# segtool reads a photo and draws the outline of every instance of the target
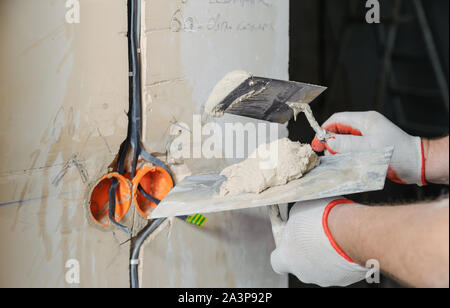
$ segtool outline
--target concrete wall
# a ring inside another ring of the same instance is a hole
[[[86,217],[84,202],[90,186],[102,175],[117,153],[120,143],[126,136],[128,99],[127,16],[126,0],[81,0],[81,23],[69,25],[65,19],[67,9],[63,0],[0,0],[0,286],[39,287],[129,287],[128,269],[129,247],[126,236],[119,231],[105,232],[91,226]],[[258,75],[288,78],[288,0],[234,1],[224,5],[215,1],[144,0],[142,36],[143,67],[144,145],[148,151],[164,153],[170,140],[168,130],[172,121],[189,122],[193,113],[199,113],[213,85],[227,72],[234,69],[246,69]],[[270,226],[264,209],[209,215],[207,226],[202,230],[177,220],[166,226],[143,248],[141,272],[142,285],[147,287],[160,286],[200,287],[287,286],[287,278],[276,275],[270,268],[269,256],[274,247]],[[66,282],[66,261],[77,259],[80,265],[80,285],[71,285]],[[183,165],[174,167],[177,177],[181,178],[194,171]],[[193,21],[197,28],[180,29],[176,20]],[[233,27],[216,28],[217,20]],[[239,24],[248,26],[246,30],[238,29]]]

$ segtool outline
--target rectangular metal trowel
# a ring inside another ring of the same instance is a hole
[[[364,152],[352,153],[321,157],[321,164],[300,179],[292,181],[285,185],[270,188],[259,194],[243,194],[235,196],[220,196],[220,187],[227,179],[218,173],[202,174],[188,177],[180,183],[170,192],[153,212],[148,219],[189,215],[196,213],[202,214],[251,208],[353,194],[357,193],[380,190],[384,188],[387,171],[393,152],[393,147]],[[236,71],[227,75],[214,89],[205,107],[205,112],[217,117],[222,117],[225,113],[278,123],[284,123],[297,116],[301,111],[305,113],[311,126],[316,132],[319,139],[325,140],[329,134],[319,126],[308,105],[327,88],[308,84],[257,77],[242,71]]]
[[[216,85],[205,106],[205,112],[216,117],[222,117],[225,113],[282,124],[286,123],[293,118],[296,120],[299,113],[304,112],[309,123],[321,140],[325,139],[327,134],[325,130],[321,128],[314,117],[309,104],[325,91],[325,87],[309,84],[297,82],[272,79],[253,76],[245,71],[235,71],[228,74]]]

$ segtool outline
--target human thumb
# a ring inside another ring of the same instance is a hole
[[[274,271],[280,275],[289,273],[288,265],[285,261],[282,246],[280,246],[272,252],[271,257],[271,264]]]

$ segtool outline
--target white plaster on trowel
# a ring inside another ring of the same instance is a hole
[[[227,74],[214,88],[206,103],[205,108],[205,112],[213,116],[218,117],[223,116],[223,113],[219,113],[216,109],[219,103],[223,101],[229,94],[245,81],[253,75],[245,71],[234,71]]]
[[[290,141],[287,137],[274,142],[269,145],[265,144],[261,145],[251,157],[243,162],[229,167],[222,171],[221,175],[227,177],[227,180],[222,184],[220,192],[221,196],[231,195],[232,196],[244,193],[254,193],[258,194],[269,188],[286,184],[293,180],[301,178],[308,172],[320,164],[320,159],[312,149],[310,145]],[[272,155],[277,153],[273,168],[268,168],[264,166],[266,159],[261,153],[267,152],[267,146]]]

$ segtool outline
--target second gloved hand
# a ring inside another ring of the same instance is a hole
[[[350,204],[354,202],[343,198],[341,199],[327,199],[298,203],[291,209],[289,221],[286,224],[282,233],[280,242],[271,257],[271,263],[273,268],[277,273],[282,274],[290,273],[293,274],[305,283],[315,284],[323,287],[338,286],[347,286],[353,284],[366,278],[367,269],[353,262],[339,247],[333,238],[328,228],[328,215],[333,208],[341,204]]]

